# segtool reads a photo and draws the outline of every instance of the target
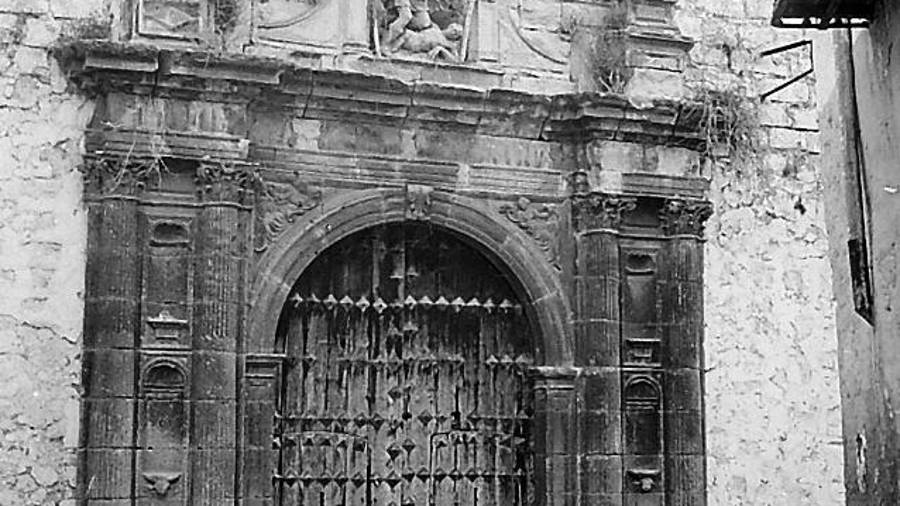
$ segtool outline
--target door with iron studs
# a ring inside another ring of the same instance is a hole
[[[508,278],[483,254],[449,231],[417,223],[387,225],[359,232],[328,248],[308,267],[294,288],[279,321],[279,343],[288,357],[281,388],[274,440],[280,457],[273,481],[279,505],[481,506],[530,504],[534,501],[533,418],[533,392],[528,372],[533,362],[533,336],[523,307]]]

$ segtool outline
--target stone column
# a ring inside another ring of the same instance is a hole
[[[624,213],[635,208],[635,199],[601,194],[575,195],[572,199],[572,220],[576,246],[575,299],[575,365],[581,369],[577,383],[577,405],[580,489],[583,502],[593,504],[620,504],[622,473],[620,355],[620,308],[619,303],[620,279],[618,230]]]
[[[128,502],[134,493],[135,446],[136,442],[135,423],[137,387],[135,383],[137,358],[136,347],[139,331],[140,263],[137,195],[142,187],[126,169],[120,174],[104,161],[92,161],[86,167],[86,199],[88,203],[88,258],[86,275],[83,368],[82,378],[83,388],[80,452],[79,496],[88,504]]]
[[[665,202],[660,213],[661,228],[669,239],[665,250],[663,290],[663,311],[666,331],[663,342],[664,394],[664,443],[666,450],[665,467],[667,504],[701,506],[705,505],[705,486],[706,482],[703,389],[703,224],[713,211],[709,202],[671,199]]]
[[[199,187],[201,205],[198,217],[194,283],[191,402],[193,406],[193,420],[191,425],[192,499],[196,504],[221,504],[234,501],[238,450],[237,440],[238,366],[244,309],[243,302],[247,251],[250,247],[249,234],[250,208],[243,204],[250,201],[251,176],[245,169],[203,164],[198,171],[197,183]]]

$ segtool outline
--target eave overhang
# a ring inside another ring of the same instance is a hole
[[[776,0],[771,25],[782,28],[817,28],[822,29],[867,27],[872,19],[874,10],[875,0]]]

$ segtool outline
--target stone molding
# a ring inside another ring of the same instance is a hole
[[[464,87],[436,82],[409,81],[356,71],[302,67],[281,60],[237,54],[223,55],[202,51],[167,49],[133,43],[83,41],[56,48],[55,55],[70,76],[88,94],[100,94],[110,90],[120,90],[135,94],[163,93],[169,96],[195,97],[200,90],[208,100],[235,103],[248,103],[264,95],[286,109],[296,109],[303,118],[318,119],[325,117],[366,118],[394,124],[420,123],[449,129],[460,128],[479,133],[529,139],[552,140],[603,138],[687,147],[698,151],[703,149],[704,137],[701,132],[703,104],[680,101],[656,101],[651,105],[641,108],[619,95],[595,93],[541,95],[499,88]],[[184,79],[191,79],[192,86],[186,88]]]

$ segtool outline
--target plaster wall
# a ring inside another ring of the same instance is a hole
[[[90,1],[0,0],[0,414],[0,505],[51,504],[75,504],[70,500],[76,477],[76,448],[78,434],[82,292],[84,283],[85,215],[81,200],[81,179],[76,169],[80,161],[84,126],[92,114],[92,104],[67,91],[67,82],[47,50],[62,35],[78,29],[83,19],[102,11],[102,3]]]
[[[825,505],[842,504],[839,401],[837,393],[836,348],[822,188],[818,178],[818,140],[811,80],[805,80],[753,108],[761,141],[750,159],[720,160],[703,168],[712,179],[711,197],[717,209],[707,228],[706,267],[706,384],[709,505]],[[73,503],[78,425],[78,405],[85,228],[79,173],[83,130],[93,112],[93,105],[72,92],[46,49],[59,37],[74,34],[111,15],[106,1],[0,0],[0,68],[4,87],[0,89],[0,273],[0,414],[0,456],[0,505]],[[768,26],[767,2],[728,2],[705,0],[680,0],[677,20],[682,33],[698,41],[685,74],[687,86],[695,92],[702,89],[736,90],[754,97],[805,68],[809,56],[791,53],[771,59],[757,59],[758,51],[802,38],[798,32],[777,32]],[[294,133],[298,145],[328,146],[330,132],[319,125],[297,124]],[[466,144],[397,136],[400,153]],[[489,150],[496,163],[526,164],[519,145]],[[652,79],[631,87],[633,95],[651,94]]]
[[[899,35],[900,7],[890,2],[880,2],[871,29],[854,31],[850,40],[846,31],[836,31],[823,38],[817,48],[817,64],[828,77],[820,86],[823,150],[828,156],[822,170],[830,202],[828,220],[834,289],[837,300],[837,320],[840,355],[845,474],[848,504],[895,504],[900,496],[896,456],[899,446],[895,404],[900,388],[900,373],[895,360],[900,352],[895,331],[899,322],[893,307],[898,300],[897,249],[900,236],[896,223],[900,207],[900,178],[895,167],[899,155],[896,91],[900,89],[900,72],[897,64]],[[867,323],[854,309],[847,243],[853,212],[848,203],[855,159],[852,117],[854,82],[859,115],[859,125],[866,190],[870,205],[869,225],[874,309],[874,325]]]

